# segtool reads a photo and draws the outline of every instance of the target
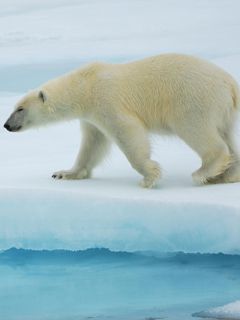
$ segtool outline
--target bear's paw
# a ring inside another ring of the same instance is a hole
[[[86,169],[81,169],[83,170],[77,170],[79,171],[73,170],[64,170],[56,172],[52,175],[52,178],[56,179],[71,180],[84,179],[89,178],[90,174]]]

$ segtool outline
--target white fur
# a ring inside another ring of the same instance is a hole
[[[54,178],[73,179],[80,179],[89,177],[93,169],[104,157],[109,149],[110,141],[114,141],[124,153],[131,164],[144,178],[141,186],[148,187],[154,186],[160,176],[160,168],[157,162],[151,160],[149,139],[148,134],[151,132],[177,135],[187,143],[202,158],[202,167],[193,173],[194,180],[199,183],[234,182],[240,180],[239,157],[233,141],[233,130],[239,104],[239,89],[237,83],[229,74],[212,64],[197,58],[185,55],[165,54],[134,62],[123,64],[115,64],[95,63],[48,82],[36,90],[26,95],[18,104],[29,110],[23,129],[45,123],[70,119],[80,119],[82,124],[83,136],[82,146],[74,166],[70,171],[61,171],[54,174]],[[40,101],[39,94],[40,89],[44,94],[44,101]]]

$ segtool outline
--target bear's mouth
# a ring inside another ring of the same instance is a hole
[[[12,127],[6,124],[4,126],[7,130],[11,132],[15,132],[19,131],[22,127],[23,126]]]

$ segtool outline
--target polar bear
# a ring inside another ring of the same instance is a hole
[[[90,177],[93,170],[107,154],[111,141],[115,142],[126,156],[133,168],[143,176],[142,186],[148,188],[153,187],[161,176],[161,172],[159,164],[151,159],[149,133],[166,134],[176,135],[186,142],[202,159],[202,166],[193,175],[193,179],[198,183],[236,182],[240,180],[240,165],[239,156],[233,140],[233,132],[239,106],[239,88],[235,80],[227,73],[213,64],[198,58],[186,55],[176,54],[164,54],[142,60],[121,64],[94,63],[52,80],[27,94],[17,104],[15,110],[4,125],[7,130],[16,132],[45,124],[74,119],[79,119],[82,125],[82,144],[74,166],[70,171],[60,171],[53,174],[54,179],[82,179]]]

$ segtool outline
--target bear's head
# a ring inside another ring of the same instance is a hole
[[[39,87],[29,92],[17,103],[13,112],[4,125],[4,126],[8,131],[15,132],[23,131],[27,129],[41,126],[62,121],[77,119],[84,117],[89,113],[89,106],[94,105],[96,98],[92,99],[92,83],[95,83],[95,75],[93,67],[87,67],[81,71],[81,69],[51,80],[43,84]]]
[[[49,107],[47,104],[47,96],[45,92],[41,90],[34,90],[29,93],[18,102],[13,113],[10,116],[4,125],[4,126],[8,131],[15,132],[22,131],[32,127],[35,127],[43,124],[49,117]]]

